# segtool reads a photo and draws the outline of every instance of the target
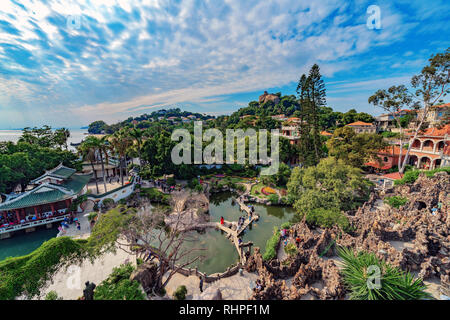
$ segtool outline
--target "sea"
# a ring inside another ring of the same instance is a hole
[[[87,129],[69,129],[70,133],[70,137],[68,139],[68,145],[69,149],[74,151],[75,149],[74,147],[70,146],[70,143],[79,143],[85,138],[87,133]],[[3,141],[8,141],[17,142],[20,137],[22,134],[22,130],[0,130],[0,142]]]

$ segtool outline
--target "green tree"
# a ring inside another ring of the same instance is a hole
[[[120,179],[123,186],[124,184],[124,177],[123,173],[124,167],[126,172],[128,171],[125,166],[127,153],[132,144],[132,141],[130,137],[124,129],[122,129],[114,133],[111,137],[111,143],[114,150],[117,155],[118,155],[119,159]]]
[[[78,148],[79,153],[80,153],[84,161],[88,161],[91,165],[95,180],[97,194],[99,194],[98,180],[96,171],[94,165],[97,161],[96,153],[99,148],[100,142],[98,138],[94,136],[88,136],[82,143]],[[106,189],[106,184],[105,187]]]
[[[319,162],[322,155],[322,140],[320,136],[320,131],[319,114],[320,108],[324,106],[326,102],[326,94],[325,85],[320,72],[319,66],[314,63],[307,77],[304,73],[300,79],[297,86],[297,92],[299,95],[299,100],[301,105],[300,120],[300,129],[299,127],[300,139],[299,146],[300,152],[299,154],[301,163],[307,166],[315,165]]]
[[[367,199],[369,182],[362,176],[360,169],[348,165],[344,161],[330,157],[322,159],[318,165],[314,167],[301,168],[297,167],[293,169],[287,186],[289,194],[294,200],[294,206],[300,218],[309,212],[319,208],[343,211],[354,209]]]
[[[383,136],[376,134],[362,133],[364,134],[357,134],[352,127],[345,126],[335,130],[332,137],[326,143],[328,149],[329,155],[342,160],[349,165],[360,168],[368,161],[372,159],[377,159],[377,155],[378,151],[388,146],[383,140]]]
[[[108,126],[104,121],[100,120],[99,121],[95,121],[88,125],[88,132],[92,134],[101,134],[102,132],[102,131],[106,130]]]
[[[392,86],[387,90],[379,90],[367,100],[371,103],[382,108],[385,111],[394,118],[398,128],[400,128],[399,142],[400,144],[400,153],[398,161],[398,167],[400,171],[401,165],[403,146],[403,141],[404,137],[402,119],[400,115],[400,110],[409,106],[412,102],[412,98],[407,89],[404,85],[398,86]]]

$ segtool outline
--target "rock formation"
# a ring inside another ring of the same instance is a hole
[[[346,291],[340,277],[337,265],[339,259],[336,255],[335,244],[346,247],[373,252],[380,258],[404,270],[415,272],[424,280],[433,277],[440,278],[442,286],[447,285],[450,273],[450,251],[449,218],[448,214],[450,207],[450,176],[444,172],[429,178],[421,174],[414,184],[397,186],[386,193],[374,192],[368,201],[352,215],[347,216],[356,230],[350,233],[344,233],[336,227],[323,230],[313,230],[303,221],[293,226],[301,239],[297,256],[288,258],[287,263],[282,263],[276,259],[264,263],[258,247],[248,261],[246,267],[248,271],[257,271],[263,288],[253,294],[253,299],[303,299],[307,298],[328,299],[341,299],[345,297]],[[395,195],[405,197],[409,200],[404,206],[397,209],[384,204],[384,197]],[[441,208],[433,213],[432,208]],[[286,280],[292,284],[287,286]]]
[[[269,101],[272,101],[275,105],[279,103],[280,102],[280,98],[276,95],[274,94],[270,94],[266,91],[265,90],[263,94],[259,96],[259,104],[261,105]]]

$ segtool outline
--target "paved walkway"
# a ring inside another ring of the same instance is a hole
[[[80,222],[80,230],[78,230],[75,223],[71,224],[69,228],[65,229],[65,233],[59,233],[58,236],[68,236],[72,237],[76,239],[89,237],[91,230],[90,221],[89,223],[88,216],[90,212],[91,214],[93,206],[93,202],[89,201],[88,200],[88,204],[82,213],[78,213],[76,217],[77,217],[79,222]]]
[[[177,288],[181,285],[185,285],[187,289],[186,300],[210,300],[216,293],[218,288],[221,292],[223,300],[247,300],[252,296],[253,292],[252,288],[254,287],[258,276],[256,273],[249,273],[244,271],[242,276],[238,274],[225,278],[223,278],[212,283],[204,283],[203,289],[203,293],[200,292],[199,287],[199,278],[196,276],[192,276],[186,277],[180,274],[175,274],[166,286],[167,295],[171,297]]]
[[[53,290],[57,292],[58,296],[63,298],[65,300],[75,300],[82,296],[86,281],[94,282],[97,286],[99,284],[109,276],[114,268],[119,266],[127,261],[131,262],[135,261],[134,256],[130,255],[122,249],[118,249],[116,254],[111,253],[107,254],[102,257],[95,260],[93,264],[88,260],[86,260],[80,265],[73,265],[65,270],[59,270],[54,276],[52,282],[48,282],[46,287],[43,291],[42,298],[49,292]]]

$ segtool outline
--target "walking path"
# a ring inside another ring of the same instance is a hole
[[[220,279],[211,283],[204,282],[203,287],[203,294],[199,288],[199,278],[193,275],[186,277],[180,274],[175,274],[168,283],[165,288],[168,296],[172,297],[177,288],[182,285],[185,285],[187,289],[186,300],[211,300],[215,295],[219,289],[224,300],[247,300],[252,296],[254,287],[258,276],[256,273],[250,273],[243,271],[242,277],[239,273],[229,277]]]
[[[233,242],[238,252],[240,258],[240,262],[245,265],[246,261],[246,257],[243,251],[243,247],[249,246],[253,243],[239,244],[239,237],[242,232],[253,222],[259,219],[259,215],[254,212],[252,213],[249,207],[239,199],[236,199],[236,201],[239,205],[241,210],[246,212],[249,219],[244,219],[244,222],[239,229],[233,230],[219,223],[215,223],[217,227],[227,233],[227,237]],[[234,223],[229,222],[225,221],[227,225],[228,224],[233,225]]]

